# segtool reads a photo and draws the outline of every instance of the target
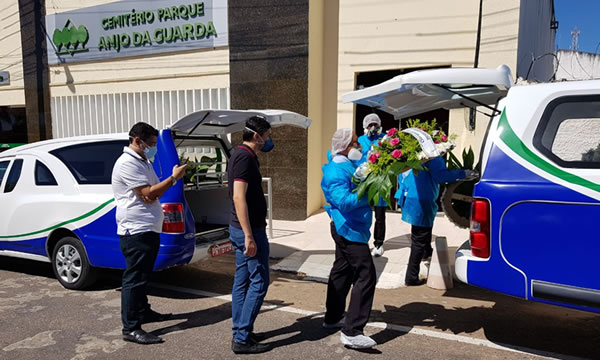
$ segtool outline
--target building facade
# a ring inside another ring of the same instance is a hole
[[[263,174],[273,179],[273,207],[275,219],[301,220],[320,209],[324,203],[319,183],[331,136],[337,127],[352,127],[360,135],[363,115],[374,110],[341,103],[341,95],[360,87],[373,85],[400,74],[420,69],[443,67],[495,67],[506,63],[516,76],[550,80],[554,70],[552,56],[541,56],[554,50],[553,0],[464,1],[426,0],[422,1],[300,0],[155,0],[151,1],[67,0],[37,1],[9,0],[4,2],[6,16],[0,36],[0,75],[8,72],[9,82],[0,81],[0,98],[1,142],[13,139],[23,142],[46,138],[127,131],[136,121],[146,121],[161,129],[190,112],[200,109],[246,109],[278,108],[305,114],[314,121],[309,130],[283,127],[274,131],[275,151],[259,155]],[[458,138],[459,151],[470,146],[478,153],[488,120],[478,115],[474,127],[466,110],[441,110],[420,118],[434,118]],[[41,4],[44,44],[31,29],[37,15],[26,3]],[[398,121],[380,113],[386,127],[402,125]],[[44,47],[47,55],[39,60],[39,49]]]

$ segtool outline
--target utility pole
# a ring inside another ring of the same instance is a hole
[[[27,125],[28,141],[31,142],[48,139],[52,137],[50,104],[49,73],[47,59],[47,54],[45,24],[45,0],[18,0],[20,21],[20,27],[23,61],[23,71]]]

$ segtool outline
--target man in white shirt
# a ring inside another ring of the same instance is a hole
[[[129,133],[130,146],[124,148],[123,153],[115,163],[112,175],[112,186],[117,208],[116,212],[117,232],[120,238],[120,247],[126,261],[126,268],[123,274],[121,297],[123,332],[123,339],[140,344],[153,344],[163,342],[162,338],[146,332],[140,328],[143,323],[167,320],[172,314],[161,314],[150,309],[146,293],[146,286],[159,250],[163,219],[163,211],[158,199],[172,186],[184,176],[186,165],[174,166],[172,176],[160,182],[150,162],[156,152],[158,131],[147,123],[139,122],[132,127]]]

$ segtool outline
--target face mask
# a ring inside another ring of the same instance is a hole
[[[269,138],[264,144],[261,150],[263,152],[267,152],[271,151],[274,147],[274,143],[272,139],[273,138]]]
[[[381,127],[376,126],[372,126],[366,129],[365,130],[365,134],[369,136],[375,136],[381,134]]]
[[[349,160],[356,161],[360,160],[361,159],[363,155],[361,151],[358,149],[353,147],[349,152],[347,156]]]
[[[263,146],[261,149],[262,152],[270,152],[274,147],[274,143],[272,139],[273,138],[270,138],[266,141],[263,140],[261,135],[260,135],[255,131],[247,127],[245,127],[245,129],[252,132],[256,134],[261,138]]]
[[[147,159],[153,159],[157,152],[157,147],[155,146],[149,147],[142,139],[142,143],[143,143],[145,147],[143,150],[144,153]]]

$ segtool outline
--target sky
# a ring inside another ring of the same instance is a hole
[[[580,31],[578,41],[578,50],[591,53],[600,53],[600,0],[554,0],[555,10],[555,16],[559,23],[559,27],[556,34],[556,45],[557,49],[571,49],[572,37],[571,32],[576,27]]]

